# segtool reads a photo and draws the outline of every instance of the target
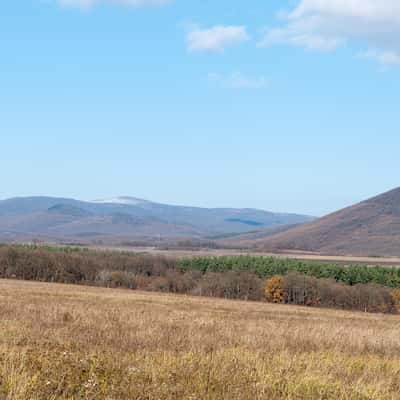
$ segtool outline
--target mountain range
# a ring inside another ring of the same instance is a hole
[[[254,209],[224,208],[206,208],[168,205],[131,197],[118,197],[106,200],[84,201],[64,198],[44,197],[30,197],[16,198],[0,201],[0,241],[29,241],[35,239],[46,241],[93,244],[94,243],[115,244],[141,242],[150,243],[191,239],[213,241],[221,247],[232,247],[271,252],[309,252],[328,255],[377,256],[400,256],[400,187],[318,219],[305,215],[277,213]]]
[[[140,240],[150,241],[165,238],[173,239],[194,238],[212,238],[243,233],[251,231],[311,221],[313,217],[303,215],[276,213],[254,209],[216,208],[207,208],[167,205],[131,197],[119,197],[106,200],[86,201],[65,198],[43,197],[23,197],[0,201],[0,240],[9,241],[34,240],[32,239],[92,243],[96,242],[113,243]]]

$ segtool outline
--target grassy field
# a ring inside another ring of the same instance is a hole
[[[400,399],[400,317],[332,311],[255,303],[144,293],[131,291],[0,280],[0,400],[100,399],[109,400],[131,399],[150,400],[210,399],[249,400],[307,399],[366,400]]]

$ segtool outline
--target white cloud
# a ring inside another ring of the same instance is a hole
[[[374,59],[384,64],[393,65],[399,64],[400,52],[400,0],[300,0],[296,7],[282,16],[285,22],[283,27],[267,30],[259,46],[265,47],[280,44],[284,44],[303,47],[309,50],[332,51],[348,42],[353,42],[360,46],[368,49],[364,54],[363,58]]]
[[[227,75],[216,74],[216,73],[209,74],[209,80],[216,82],[222,86],[226,88],[235,89],[267,89],[270,85],[268,81],[264,76],[256,77],[250,77],[246,76],[238,72],[236,72],[231,74]]]
[[[358,54],[358,58],[369,59],[375,60],[382,64],[388,65],[399,66],[400,66],[400,52],[389,51],[385,51],[367,50],[369,51],[362,52]]]
[[[203,29],[195,28],[188,32],[186,39],[187,47],[189,51],[201,51],[222,52],[228,47],[239,44],[250,39],[245,26],[215,26],[208,29]]]
[[[142,7],[161,6],[167,4],[171,2],[171,0],[57,0],[58,4],[64,7],[85,8],[90,8],[102,4],[106,4],[122,6],[131,7]]]
[[[308,50],[331,51],[336,49],[344,42],[344,38],[334,37],[329,37],[319,34],[308,32],[303,32],[289,27],[285,29],[274,29],[267,31],[263,39],[259,44],[260,47],[267,47],[280,44],[290,44],[290,45],[303,47]]]
[[[309,15],[317,14],[348,18],[355,18],[359,20],[370,21],[385,21],[400,22],[400,3],[396,0],[311,0],[302,0],[296,9],[290,14],[290,18],[300,18]]]

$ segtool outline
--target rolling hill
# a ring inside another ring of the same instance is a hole
[[[85,201],[64,198],[42,197],[26,197],[0,201],[0,240],[30,240],[34,238],[45,240],[64,240],[85,242],[89,243],[95,241],[114,242],[132,240],[158,240],[162,237],[175,239],[190,238],[207,238],[212,236],[238,234],[261,229],[311,221],[312,217],[294,214],[280,214],[256,209],[206,208],[167,205],[130,197],[120,197],[107,200]]]
[[[317,252],[323,254],[365,256],[400,256],[400,188],[398,188],[311,222],[294,226],[290,228],[285,227],[279,231],[272,230],[239,236],[229,241],[229,245],[251,246],[259,249],[275,251],[285,251],[289,250]]]

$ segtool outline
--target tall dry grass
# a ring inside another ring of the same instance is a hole
[[[400,317],[375,315],[210,299],[28,282],[0,281],[0,400],[102,399],[106,400],[135,399],[139,400],[222,399],[230,400],[259,399],[273,400],[284,399],[387,400],[400,399]]]

